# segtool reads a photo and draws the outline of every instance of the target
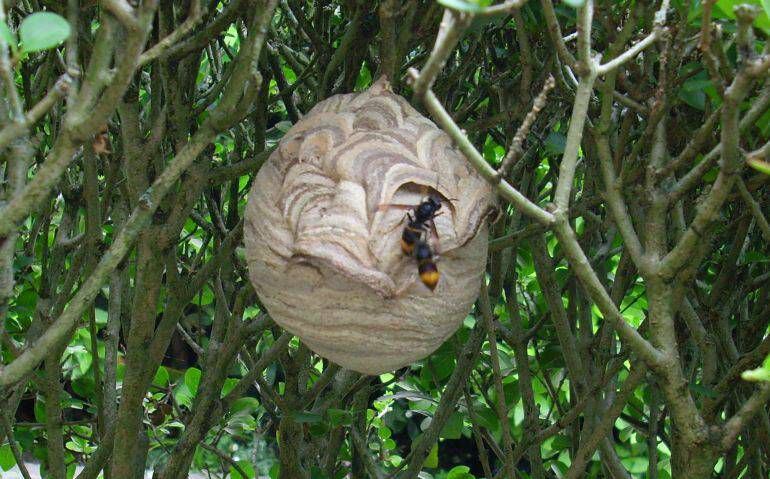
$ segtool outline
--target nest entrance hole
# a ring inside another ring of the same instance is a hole
[[[433,198],[440,201],[441,205],[442,211],[450,210],[453,215],[455,212],[455,205],[452,203],[457,201],[457,198],[448,198],[440,189],[440,185],[431,185],[414,182],[407,182],[397,188],[390,203],[404,207],[409,206],[413,209],[423,202],[428,200],[428,198]]]

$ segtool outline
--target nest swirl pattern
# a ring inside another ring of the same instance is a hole
[[[277,148],[260,170],[250,191],[246,214],[245,239],[250,278],[264,306],[279,325],[302,339],[313,351],[346,367],[363,373],[376,374],[402,367],[431,353],[458,328],[477,296],[486,261],[487,223],[494,195],[486,182],[469,166],[447,135],[390,89],[384,77],[363,93],[338,95],[319,103],[288,131]],[[442,210],[428,236],[442,277],[433,293],[419,281],[416,260],[403,254],[399,245],[408,209],[395,205],[418,205],[428,191],[442,199]]]

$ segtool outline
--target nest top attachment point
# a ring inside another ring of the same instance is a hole
[[[489,186],[471,167],[446,134],[392,91],[384,77],[363,93],[337,95],[319,103],[288,131],[260,171],[249,195],[246,217],[245,239],[250,278],[263,304],[276,322],[305,342],[313,351],[349,369],[368,374],[378,374],[402,367],[431,353],[459,327],[477,296],[485,266],[487,247],[487,222],[494,196]],[[414,208],[431,200],[439,205],[426,222]]]

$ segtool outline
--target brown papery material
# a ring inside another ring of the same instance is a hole
[[[391,91],[384,77],[364,93],[333,96],[317,105],[288,131],[257,176],[249,196],[246,214],[245,239],[250,277],[263,304],[277,324],[301,338],[313,351],[347,368],[367,374],[378,374],[407,365],[431,353],[460,326],[477,296],[485,267],[487,248],[487,222],[494,196],[488,184],[473,170],[445,133]],[[418,205],[428,191],[442,199],[441,214],[434,219],[437,235],[431,229],[430,241],[441,276],[433,293],[419,281],[416,259],[403,255],[399,243],[408,210],[387,205]]]

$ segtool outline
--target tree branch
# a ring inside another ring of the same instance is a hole
[[[728,450],[734,443],[738,436],[755,416],[758,412],[762,410],[770,399],[770,382],[764,382],[740,408],[723,426],[724,435],[720,444],[722,450]]]

